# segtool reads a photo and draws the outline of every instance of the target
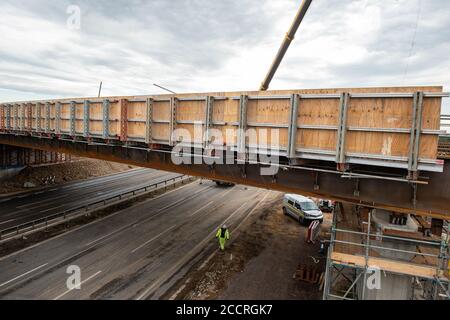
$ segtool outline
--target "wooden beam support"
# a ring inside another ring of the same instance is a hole
[[[434,277],[442,277],[442,274],[438,273],[435,267],[420,265],[404,262],[381,258],[369,257],[368,260],[368,268],[373,267],[381,269],[381,270],[398,274],[403,274],[431,279],[434,279]],[[361,268],[365,268],[366,264],[365,256],[359,256],[348,254],[340,253],[335,251],[331,253],[331,258],[333,263],[352,266],[356,266]]]

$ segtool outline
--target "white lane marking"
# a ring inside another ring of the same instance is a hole
[[[202,270],[213,257],[215,256],[216,252],[217,251],[213,251],[210,255],[197,269],[197,271]]]
[[[36,205],[41,204],[47,202],[51,202],[54,200],[59,200],[70,196],[72,195],[68,194],[66,195],[62,195],[55,197],[45,199],[38,201],[34,201],[31,203],[24,204],[16,207],[17,209],[21,209],[29,207],[37,208],[35,207],[43,206],[41,205],[38,206]]]
[[[102,272],[101,270],[97,272],[86,279],[80,282],[80,286],[85,283],[91,279],[95,277]],[[57,300],[59,299],[74,289],[75,288],[70,288],[72,289],[69,289],[63,293],[53,299],[53,300]]]
[[[42,194],[46,191],[40,191],[38,192],[33,193],[36,195]]]
[[[216,230],[214,230],[191,250],[187,254],[183,255],[181,259],[169,269],[166,273],[161,276],[154,282],[140,295],[135,300],[141,300],[145,298],[151,292],[158,287],[171,275],[190,259],[193,255],[203,247],[209,242],[216,232]],[[240,207],[230,214],[220,226],[227,222],[243,207],[248,203],[243,203]]]
[[[242,222],[246,221],[248,217],[252,214],[267,197],[268,195],[272,193],[272,191],[269,191],[256,205],[247,215],[239,225],[235,228],[234,227],[233,231],[237,231],[242,224]],[[197,269],[198,270],[202,270],[212,258],[216,255],[216,251],[213,251],[208,257]],[[175,299],[180,292],[185,288],[190,279],[189,279],[168,299],[171,300],[175,300]],[[242,206],[236,210],[233,214],[239,210]],[[138,298],[139,300],[144,296],[142,296]],[[231,260],[232,258],[232,253],[230,258]]]
[[[236,190],[234,187],[232,188],[226,192],[221,196],[218,198],[220,199],[224,198],[227,194],[234,190]]]
[[[233,229],[233,231],[234,231],[238,230],[241,226],[250,216],[259,206],[267,197],[268,195],[272,193],[272,191],[270,191],[266,193],[266,194],[256,205],[249,213],[239,224],[236,228]]]
[[[115,173],[113,174],[105,175],[105,176],[89,178],[81,182],[69,182],[65,184],[71,184],[69,185],[62,185],[58,188],[54,188],[50,190],[47,191],[50,192],[56,191],[62,189],[72,188],[79,185],[81,185],[75,189],[79,189],[85,187],[84,184],[90,184],[88,185],[94,184],[90,182],[99,182],[94,180],[98,179],[105,178],[106,178],[110,176],[116,175],[119,173]],[[25,192],[25,194],[21,195],[13,196],[3,199],[0,200],[0,203],[16,199],[19,199],[33,195],[33,193],[31,192]],[[126,173],[133,171],[141,170],[145,171],[149,169],[133,169],[125,172]],[[102,182],[107,182],[110,180],[106,180],[104,181],[99,181]],[[46,192],[45,189],[44,192]]]
[[[164,234],[175,228],[178,225],[173,225],[173,226],[169,228],[157,235],[151,239],[147,241],[130,252],[133,253],[134,253],[141,248],[155,240],[160,237]]]
[[[44,210],[39,211],[39,213],[43,213],[56,209],[60,208],[66,205],[65,204],[58,206],[54,207]]]
[[[67,236],[80,230],[85,229],[95,224],[101,224],[103,221],[108,220],[123,213],[125,209],[111,214],[102,218],[93,221],[70,230],[64,233],[62,233],[56,236],[30,246],[9,254],[0,258],[0,262],[8,259],[21,253],[26,252],[50,242]],[[137,206],[141,206],[155,200],[165,196],[169,194],[191,186],[196,184],[189,183],[185,185],[169,191],[162,194],[153,198],[147,199],[136,205]]]
[[[30,208],[35,209],[39,207],[47,206],[48,205],[44,203],[50,203],[54,201],[55,200],[62,200],[60,199],[71,197],[71,194],[65,194],[54,197],[52,197],[37,201],[33,201],[32,203],[23,204],[23,205],[16,206],[16,209],[21,209]],[[97,184],[92,186],[86,186],[89,188],[95,188],[100,186],[100,183]],[[153,175],[150,178],[158,179],[161,176],[157,176]],[[106,193],[104,192],[99,192],[95,194],[98,195],[102,195]],[[19,213],[25,211],[23,210],[19,211],[14,212]],[[122,181],[113,181],[113,183],[120,182]],[[49,211],[52,209],[48,209],[50,210],[40,211],[43,212]],[[78,188],[76,189],[80,189],[84,187],[82,186]],[[57,190],[59,189],[54,189]]]
[[[215,201],[210,201],[210,202],[198,209],[192,213],[191,212],[190,217],[194,216],[196,214],[201,211],[205,208],[207,207]]]
[[[6,221],[0,222],[0,226],[1,225],[17,220],[15,219],[11,219]]]
[[[42,265],[33,269],[18,276],[1,284],[0,283],[0,287],[4,286],[10,283],[27,275],[31,273],[48,265],[48,263],[46,263]]]
[[[92,241],[84,246],[88,246],[94,243],[104,239],[116,233],[120,232],[124,230],[124,227],[121,227],[117,229],[93,241]],[[178,188],[164,193],[154,198],[153,198],[146,200],[141,203],[146,203],[150,201],[153,201],[166,195],[181,189],[189,186],[191,184],[186,185]],[[140,225],[140,220],[136,220],[135,223],[127,225],[126,227],[128,228],[130,226],[134,228],[135,228]],[[156,214],[150,217],[155,217],[162,213],[158,210]],[[119,211],[113,214],[114,216],[122,211]],[[144,219],[145,222],[148,219]],[[94,223],[96,221],[94,221],[90,223]],[[109,216],[106,217],[102,219],[105,219]],[[2,258],[0,258],[1,262]]]
[[[175,299],[178,295],[186,286],[186,284],[184,284],[168,299],[171,300],[175,300]]]
[[[114,230],[114,231],[103,236],[86,244],[85,246],[90,246],[90,245],[106,238],[112,235],[122,229],[117,229],[119,230]]]
[[[216,201],[223,198],[229,193],[235,189],[233,188],[231,188],[231,189],[227,191],[222,194],[218,194],[221,195],[216,199],[212,201],[211,201],[204,206],[202,207],[190,214],[190,217],[194,216],[196,214],[201,211],[201,210],[205,208]],[[212,197],[214,198],[218,195],[214,196]]]

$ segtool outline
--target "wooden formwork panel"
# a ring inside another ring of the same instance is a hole
[[[400,162],[404,163],[410,159],[412,151],[418,153],[417,160],[439,165],[437,158],[437,148],[440,125],[440,114],[442,95],[442,87],[413,87],[385,88],[319,89],[258,92],[229,92],[133,97],[118,97],[52,100],[35,103],[30,102],[32,131],[44,131],[47,122],[51,133],[56,131],[57,124],[56,103],[61,103],[59,126],[62,133],[86,137],[85,126],[89,125],[88,136],[113,138],[151,143],[171,144],[172,140],[206,145],[210,142],[237,149],[244,148],[276,149],[290,158],[300,158],[305,157],[331,160],[340,163],[355,157],[381,160]],[[24,103],[7,104],[17,109],[20,115]],[[6,124],[5,104],[0,116],[1,124]],[[86,125],[85,104],[88,100],[88,121]],[[416,134],[414,130],[420,120],[420,132]],[[48,119],[46,103],[50,103],[50,114]],[[71,116],[71,105],[75,105],[75,114]],[[247,131],[243,136],[238,133],[239,128]],[[30,121],[26,110],[25,122]],[[172,137],[172,132],[175,128],[179,130]],[[76,131],[71,133],[71,123]],[[204,141],[208,131],[209,141]],[[208,99],[212,99],[209,108]]]
[[[170,131],[170,129],[168,124],[154,123],[152,126],[152,139],[157,141],[160,142],[165,141],[169,141],[170,137],[169,129]]]
[[[147,113],[146,102],[144,101],[128,101],[126,105],[126,120],[128,120],[126,124],[126,128],[127,130],[126,134],[127,138],[143,140],[145,139]]]
[[[174,140],[178,142],[187,142],[199,144],[203,143],[204,133],[205,135],[204,126],[201,124],[194,125],[192,124],[177,124],[176,129],[174,132]]]
[[[268,123],[283,124],[287,125],[289,120],[289,116],[290,104],[289,100],[250,100],[247,105],[247,121],[250,123]]]
[[[114,137],[120,135],[120,125],[121,113],[120,106],[118,101],[111,103],[109,114],[109,119],[110,125],[109,129],[110,135]]]
[[[80,103],[76,103],[78,104],[75,104],[75,134],[77,135],[81,135],[83,134],[84,126],[84,120],[83,122],[84,114],[84,105]]]
[[[103,103],[101,102],[89,102],[89,115],[90,113],[89,122],[89,134],[93,136],[102,136],[103,132]]]
[[[336,149],[336,144],[337,136],[336,131],[332,130],[325,130],[303,129],[297,129],[296,144],[298,149],[317,150],[325,150],[332,151]]]
[[[205,121],[205,109],[206,105],[205,101],[179,101],[176,110],[176,121],[194,121],[201,122]]]

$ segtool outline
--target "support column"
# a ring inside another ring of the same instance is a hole
[[[205,118],[205,135],[204,146],[205,150],[209,146],[210,142],[210,130],[212,123],[213,106],[214,102],[214,97],[209,95],[206,99]]]
[[[22,131],[26,130],[25,129],[25,112],[26,106],[25,104],[21,104],[20,107],[21,108],[20,113],[20,122],[19,129]]]
[[[56,102],[55,107],[55,130],[56,134],[60,134],[61,132],[61,104],[60,102]]]
[[[127,105],[128,101],[125,99],[121,99],[119,100],[120,114],[120,141],[127,141],[128,139],[128,111]]]
[[[327,253],[327,258],[325,276],[323,296],[323,300],[328,300],[331,290],[333,271],[332,273],[333,263],[331,259],[331,254],[333,253],[336,236],[337,220],[338,222],[337,215],[337,210],[334,210],[333,212],[331,230],[331,237],[328,248]]]
[[[342,93],[340,100],[339,120],[337,136],[336,151],[336,162],[339,170],[344,171],[345,167],[345,142],[347,127],[347,113],[350,96],[349,93]]]
[[[174,139],[173,134],[175,130],[177,125],[176,116],[178,103],[178,99],[176,97],[172,97],[170,100],[170,108],[171,112],[170,116],[169,133],[169,144],[170,146],[174,146],[175,142]]]
[[[408,162],[409,179],[417,179],[418,173],[418,167],[420,147],[420,138],[422,127],[423,104],[423,100],[424,96],[423,92],[415,92],[413,98],[413,106],[411,130],[410,142]]]
[[[32,122],[33,118],[32,111],[32,105],[33,104],[29,103],[27,105],[27,131],[31,132],[32,130]]]
[[[238,158],[241,160],[246,160],[246,141],[247,119],[247,112],[248,96],[246,95],[242,95],[240,96],[239,105],[239,121],[238,140],[237,138],[238,146],[237,145]]]
[[[18,110],[18,106],[19,105],[15,104],[11,107],[13,107],[13,129],[15,130],[19,130],[19,121]]]
[[[8,130],[12,129],[11,128],[11,105],[6,105],[6,111],[5,128]]]
[[[50,104],[51,103],[47,102],[45,104],[45,132],[48,133],[50,132]]]
[[[147,98],[146,103],[146,133],[145,140],[146,144],[151,144],[152,142],[152,130],[153,110],[153,99],[151,98]]]
[[[41,110],[40,103],[36,103],[35,115],[36,127],[36,132],[41,132]]]
[[[70,103],[70,136],[74,137],[76,134],[75,130],[76,112],[76,103],[77,102],[73,101],[71,102]]]
[[[109,137],[109,119],[110,101],[107,99],[106,98],[103,102],[103,113],[102,117],[103,125],[103,133],[102,135],[104,139],[108,139]]]
[[[291,94],[290,105],[291,105],[288,123],[289,123],[288,136],[288,138],[287,157],[291,159],[295,158],[296,152],[297,127],[298,112],[299,100],[300,98],[298,94],[293,94],[292,96]]]
[[[84,102],[83,123],[83,136],[86,138],[90,137],[89,136],[90,131],[89,128],[90,109],[90,102],[89,100],[85,100]]]
[[[4,130],[5,128],[5,112],[6,106],[4,105],[0,105],[0,130]]]

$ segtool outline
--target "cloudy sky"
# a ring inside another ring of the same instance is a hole
[[[125,0],[110,1],[104,0],[1,0],[0,5],[0,101],[7,101],[97,95],[99,81],[104,81],[102,95],[125,95],[163,93],[152,83],[157,83],[179,92],[218,91],[257,89],[299,5],[300,0]],[[450,89],[450,0],[314,0],[299,31],[271,85],[271,89],[316,88],[358,86],[443,85],[446,91]],[[77,6],[81,11],[79,29],[76,23],[73,6]],[[446,99],[444,111],[450,112],[450,99]]]

